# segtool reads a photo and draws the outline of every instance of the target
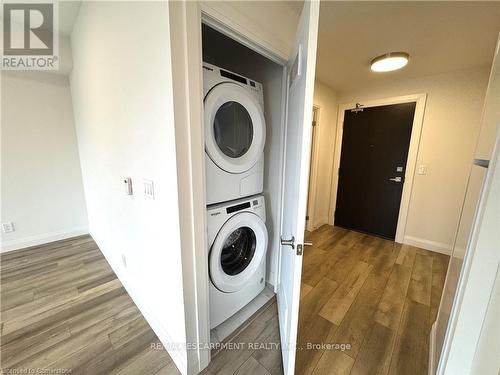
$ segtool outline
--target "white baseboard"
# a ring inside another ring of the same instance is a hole
[[[314,228],[316,229],[326,224],[328,224],[328,218],[323,218],[319,220],[314,223]]]
[[[35,235],[13,240],[1,241],[1,248],[0,252],[6,252],[20,249],[28,247],[40,245],[77,236],[81,235],[88,234],[88,226],[83,226],[85,227],[80,227],[64,230],[46,233]]]
[[[411,236],[404,235],[403,243],[425,249],[431,251],[447,255],[451,255],[452,245],[444,243],[429,240]]]
[[[126,271],[122,270],[118,265],[114,264],[113,259],[102,245],[102,242],[94,235],[91,232],[90,234],[96,243],[109,264],[124,287],[125,289],[136,305],[145,319],[159,339],[163,346],[170,356],[182,375],[187,375],[188,371],[187,366],[187,360],[186,356],[182,354],[187,352],[174,347],[178,344],[172,339],[168,332],[164,329],[163,325],[158,322],[149,306],[145,303],[143,298],[141,298],[140,293],[127,278]]]

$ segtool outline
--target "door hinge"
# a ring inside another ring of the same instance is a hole
[[[297,246],[297,250],[296,254],[300,256],[301,255],[303,254],[303,246],[302,244],[298,244]]]
[[[314,128],[317,124],[317,122],[316,121],[312,121],[312,125]]]

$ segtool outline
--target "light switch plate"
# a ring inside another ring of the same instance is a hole
[[[143,188],[144,196],[151,199],[154,199],[154,182],[150,180],[144,179],[143,180]]]
[[[418,170],[418,174],[421,175],[426,175],[427,173],[427,166],[425,165],[419,165]]]
[[[6,223],[2,223],[2,229],[3,233],[7,233],[14,232],[15,230],[15,228],[13,222],[8,222]]]

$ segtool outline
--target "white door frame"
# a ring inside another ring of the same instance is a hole
[[[399,243],[403,243],[414,178],[419,147],[423,123],[427,94],[417,94],[372,100],[360,100],[359,102],[365,108],[396,104],[415,102],[416,104],[407,161],[405,171],[405,176],[396,233],[395,242]],[[336,143],[335,148],[330,206],[330,216],[333,225],[336,205],[340,161],[343,132],[344,115],[345,111],[355,107],[356,103],[339,104],[339,106],[336,135]]]
[[[204,344],[210,343],[208,254],[206,227],[205,166],[204,132],[203,121],[203,109],[202,50],[201,27],[202,21],[219,31],[284,67],[282,87],[286,88],[286,57],[282,51],[272,47],[277,44],[262,37],[262,33],[239,24],[226,15],[221,13],[209,2],[196,2],[170,2],[169,6],[172,70],[172,78],[176,94],[173,99],[176,134],[176,150],[178,169],[183,173],[178,173],[179,193],[179,212],[181,212],[181,234],[183,281],[185,310],[186,342],[202,344],[187,352],[187,363],[180,369],[183,375],[197,374],[207,366],[210,361],[210,350]],[[242,15],[229,7],[225,10],[235,19],[242,19]],[[283,99],[283,121],[286,103]],[[284,145],[280,146],[282,153]]]
[[[317,186],[317,181],[319,158],[319,144],[321,128],[320,125],[321,107],[315,104],[313,106],[313,112],[316,111],[316,118],[313,117],[316,123],[312,130],[314,136],[312,140],[310,172],[309,180],[308,205],[308,213],[309,219],[306,224],[307,230],[311,231],[316,229],[316,208]]]

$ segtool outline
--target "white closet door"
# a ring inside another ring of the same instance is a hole
[[[284,373],[286,375],[294,375],[297,336],[302,259],[300,250],[303,246],[307,200],[311,138],[311,129],[315,70],[317,37],[319,13],[319,1],[306,1],[300,18],[294,51],[288,65],[289,79],[289,84],[285,156],[285,170],[283,190],[282,226],[281,233],[282,239],[290,240],[294,238],[294,246],[282,245],[280,252],[280,267],[278,293],[277,297]]]

